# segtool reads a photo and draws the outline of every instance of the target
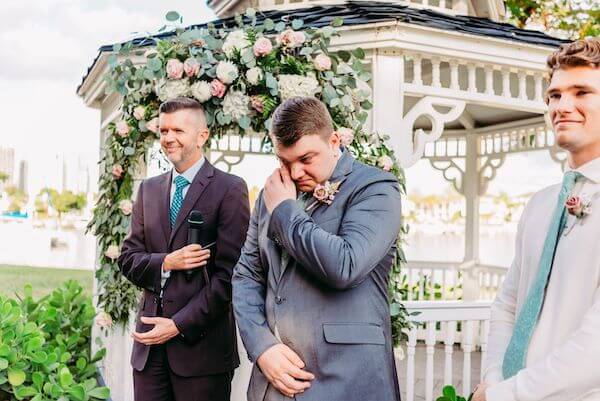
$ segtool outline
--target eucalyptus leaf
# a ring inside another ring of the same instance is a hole
[[[176,11],[169,11],[166,15],[165,17],[167,21],[174,22],[178,21],[181,17],[179,13]]]

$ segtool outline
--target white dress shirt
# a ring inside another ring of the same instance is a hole
[[[503,380],[502,371],[503,357],[513,331],[514,324],[537,274],[543,245],[555,209],[561,185],[554,185],[535,194],[528,204],[520,221],[517,235],[514,261],[492,307],[488,354],[484,362],[484,379],[490,386],[486,391],[487,401],[551,401],[600,400],[600,158],[596,158],[575,170],[583,174],[572,192],[592,201],[591,213],[580,219],[570,215],[557,245],[555,257],[546,290],[543,306],[528,349],[525,368],[509,380]]]
[[[195,177],[203,165],[205,161],[205,157],[203,155],[197,162],[185,171],[179,174],[174,168],[172,171],[172,176],[170,194],[170,200],[169,205],[172,205],[173,198],[176,190],[175,179],[180,175],[184,177],[190,184],[185,186],[182,191],[184,200],[188,190]],[[165,271],[163,268],[161,278],[161,288],[164,287],[165,282],[170,276],[171,271]],[[162,297],[162,291],[161,294]]]

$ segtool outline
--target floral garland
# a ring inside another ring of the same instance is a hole
[[[146,39],[136,46],[131,42],[124,45],[115,45],[109,60],[110,70],[105,77],[109,93],[118,92],[123,98],[120,121],[109,124],[104,156],[101,161],[100,194],[89,227],[98,238],[101,251],[100,265],[96,275],[99,285],[98,306],[117,322],[126,323],[135,306],[138,292],[120,273],[116,262],[121,244],[128,230],[131,210],[133,173],[151,145],[158,137],[158,108],[161,102],[180,96],[193,97],[203,104],[212,136],[217,139],[226,134],[243,135],[268,132],[272,112],[282,101],[295,96],[316,96],[327,104],[336,129],[340,134],[342,141],[359,160],[395,173],[404,189],[404,177],[391,149],[386,146],[386,138],[377,134],[368,134],[362,129],[371,106],[370,73],[363,68],[364,51],[360,49],[330,53],[328,49],[332,37],[338,34],[335,29],[344,23],[339,17],[327,27],[303,29],[304,23],[300,19],[275,21],[267,18],[259,22],[254,10],[248,9],[244,17],[234,17],[235,27],[218,27],[212,24],[196,29],[177,29],[175,34],[163,39],[149,39],[157,45],[143,48]],[[405,311],[399,303],[399,265],[404,260],[399,241],[397,262],[394,267],[390,288],[393,315],[400,328],[404,326]],[[271,149],[268,135],[264,135],[263,146],[266,153]],[[133,56],[143,56],[144,62],[135,64]]]

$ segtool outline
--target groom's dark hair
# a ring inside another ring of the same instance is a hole
[[[200,102],[194,99],[186,97],[178,97],[173,99],[166,101],[161,104],[159,108],[159,113],[167,113],[167,114],[186,109],[194,110],[198,110],[204,112],[204,108]]]
[[[273,114],[270,133],[273,139],[283,146],[288,147],[292,145],[305,135],[319,135],[326,141],[334,130],[330,114],[324,103],[313,97],[294,97],[285,101],[277,107]]]

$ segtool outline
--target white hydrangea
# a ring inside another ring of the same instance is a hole
[[[250,98],[244,93],[240,91],[229,91],[225,96],[222,102],[222,109],[223,113],[227,115],[231,115],[233,121],[238,121],[244,116],[249,115],[251,111],[249,107]]]
[[[322,91],[316,78],[312,76],[288,75],[284,74],[279,76],[278,87],[279,85],[279,92],[281,100],[284,101],[290,98],[299,96],[303,97],[308,96],[313,96]]]
[[[250,42],[247,38],[246,33],[242,30],[236,30],[229,33],[224,42],[222,48],[227,57],[231,58],[234,54],[235,50],[241,50],[245,48],[250,46]]]
[[[254,67],[249,69],[246,73],[246,78],[248,82],[252,85],[257,85],[263,77],[263,73],[260,67]]]
[[[216,69],[217,78],[223,83],[227,85],[232,83],[239,76],[239,72],[237,66],[233,63],[229,61],[220,61]]]
[[[156,91],[159,98],[162,102],[169,100],[179,97],[188,95],[190,89],[189,82],[187,78],[183,79],[175,80],[164,80],[160,82],[157,86]]]
[[[211,87],[209,82],[202,80],[200,80],[191,85],[190,90],[190,94],[200,102],[205,102],[212,97],[211,91]]]

